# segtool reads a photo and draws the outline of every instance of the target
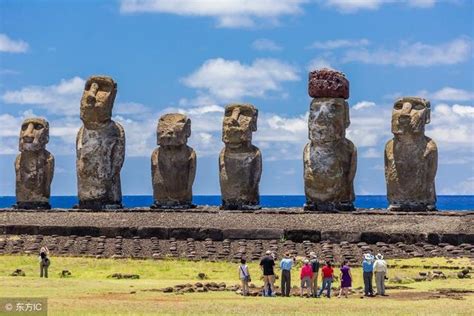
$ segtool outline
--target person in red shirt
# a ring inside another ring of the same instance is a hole
[[[332,281],[333,281],[334,270],[331,266],[331,262],[327,261],[325,266],[322,269],[322,286],[318,295],[319,298],[325,289],[327,289],[327,298],[330,298]]]
[[[300,275],[301,283],[301,298],[303,295],[304,288],[306,288],[309,296],[311,295],[311,280],[313,276],[313,273],[311,265],[309,264],[309,260],[305,259],[303,262],[304,264],[302,268],[301,269]]]

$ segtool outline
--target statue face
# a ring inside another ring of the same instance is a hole
[[[21,130],[20,132],[19,149],[21,152],[26,151],[36,151],[44,149],[49,140],[49,125],[47,121],[43,119],[39,118],[32,118],[24,120],[22,124]]]
[[[309,127],[309,140],[316,142],[331,142],[345,137],[345,129],[350,125],[348,104],[343,98],[319,98],[312,100],[308,123]]]
[[[178,146],[186,144],[188,138],[191,134],[191,120],[184,115],[180,114],[164,114],[159,120],[157,128],[157,141],[158,145],[165,146]]]
[[[112,113],[112,109],[117,90],[116,84],[110,77],[97,77],[90,77],[86,83],[81,102],[81,106],[80,110],[81,120],[86,123],[104,123],[110,121]]]
[[[236,145],[246,143],[250,143],[252,139],[252,132],[257,131],[257,124],[258,110],[254,106],[245,104],[242,105],[238,104],[226,106],[223,124],[223,132],[222,139],[225,144]]]
[[[411,134],[424,133],[425,125],[430,122],[430,102],[424,99],[413,97],[400,98],[395,102],[392,113],[392,134]]]

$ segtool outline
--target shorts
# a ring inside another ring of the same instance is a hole
[[[303,277],[301,280],[301,288],[310,288],[311,286],[311,278],[309,277]]]

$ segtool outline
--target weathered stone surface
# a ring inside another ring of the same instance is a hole
[[[308,94],[313,98],[318,98],[322,97],[327,98],[338,98],[349,99],[349,82],[346,78],[344,74],[340,72],[328,69],[321,69],[319,70],[309,72],[308,89]]]
[[[310,142],[306,145],[303,153],[305,190],[306,200],[305,209],[316,211],[334,211],[338,210],[345,211],[354,210],[353,203],[355,196],[353,186],[353,181],[356,173],[357,157],[356,148],[352,142],[345,138],[345,130],[350,124],[348,103],[342,97],[334,98],[333,90],[322,87],[317,94],[318,98],[312,99],[308,123],[309,127],[309,136]],[[331,70],[324,69],[318,72],[324,74],[323,78],[340,78],[338,71],[331,75]],[[346,86],[341,80],[340,85]],[[312,75],[317,77],[317,71]],[[339,88],[335,88],[337,92]]]
[[[152,155],[151,160],[152,179],[154,202],[151,208],[191,208],[195,206],[192,203],[192,186],[194,181],[196,170],[196,153],[191,147],[187,146],[187,140],[191,133],[191,120],[182,114],[173,113],[163,115],[159,120],[157,128],[157,143],[159,147],[155,149]]]
[[[413,211],[436,210],[435,176],[437,169],[438,152],[435,142],[430,138],[424,135],[425,127],[430,121],[430,102],[426,99],[415,97],[404,97],[397,100],[394,105],[392,115],[392,131],[394,138],[385,145],[385,174],[387,186],[387,197],[390,203],[389,210],[406,211]]]
[[[78,187],[79,208],[90,209],[109,209],[120,208],[122,199],[120,173],[124,161],[125,151],[125,135],[123,127],[111,119],[113,105],[118,87],[112,78],[103,76],[93,76],[87,80],[81,101],[80,113],[83,124],[78,133],[76,143],[76,150],[77,158],[76,162]]]
[[[231,104],[226,107],[223,124],[222,139],[225,145],[220,154],[219,159],[220,182],[222,201],[222,209],[232,210],[239,209],[259,209],[259,185],[262,169],[262,158],[260,150],[251,143],[252,139],[252,132],[257,131],[257,125],[258,111],[253,105],[247,104]]]
[[[23,209],[51,209],[49,202],[50,194],[50,188],[54,173],[54,156],[44,148],[49,140],[49,123],[45,120],[41,118],[29,118],[23,121],[20,133],[19,142],[19,149],[20,153],[16,158],[15,162],[16,184],[16,208]]]

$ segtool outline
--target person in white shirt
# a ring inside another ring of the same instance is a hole
[[[249,272],[248,267],[246,264],[246,259],[242,258],[238,269],[239,273],[239,278],[241,281],[242,288],[242,292],[243,296],[248,296],[249,288],[249,282],[251,281]]]
[[[383,260],[383,257],[380,253],[376,255],[376,259],[374,263],[373,270],[375,274],[376,285],[377,291],[377,295],[386,296],[385,291],[385,278],[387,271],[387,264],[385,260]]]

